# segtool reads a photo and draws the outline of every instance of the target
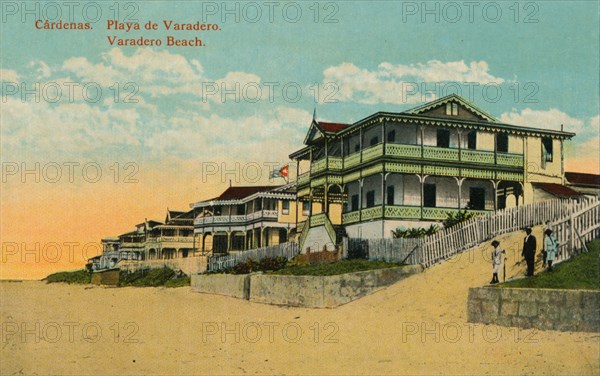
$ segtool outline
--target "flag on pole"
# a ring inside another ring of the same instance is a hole
[[[274,169],[270,174],[270,178],[276,178],[281,177],[285,179],[287,182],[287,180],[289,173],[289,165],[286,165],[281,168],[278,169]]]

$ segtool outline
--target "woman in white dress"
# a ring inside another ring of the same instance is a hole
[[[505,251],[499,247],[500,241],[495,240],[491,243],[494,248],[492,252],[492,256],[493,276],[490,284],[494,284],[499,283],[498,276],[502,262],[503,255]]]

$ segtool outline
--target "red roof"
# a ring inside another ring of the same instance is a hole
[[[350,125],[350,124],[337,123],[323,122],[317,122],[318,126],[323,130],[326,132],[332,133],[336,133],[342,130],[346,127]]]
[[[570,188],[560,184],[550,183],[531,183],[535,186],[555,196],[560,197],[570,197],[581,196],[580,193]]]
[[[239,199],[250,196],[258,192],[270,191],[281,186],[238,186],[236,187],[229,187],[217,198],[214,200],[224,200]]]
[[[591,186],[600,187],[600,175],[584,173],[570,172],[565,172],[565,176],[567,180],[570,184],[577,185],[586,185]]]

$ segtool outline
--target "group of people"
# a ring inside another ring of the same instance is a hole
[[[535,257],[537,246],[537,239],[532,233],[532,229],[528,227],[524,229],[526,234],[524,241],[521,255],[525,260],[527,267],[526,276],[531,277],[534,275],[534,269]],[[547,266],[547,270],[552,273],[553,270],[552,265],[557,255],[558,249],[558,244],[557,240],[549,226],[546,226],[544,233],[544,238],[542,254],[543,258],[543,266]],[[493,271],[493,275],[490,284],[494,284],[499,283],[498,274],[502,264],[503,255],[505,252],[500,246],[500,242],[497,240],[493,240],[491,244],[494,248],[491,255]]]

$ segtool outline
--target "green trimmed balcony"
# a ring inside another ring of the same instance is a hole
[[[311,166],[311,172],[313,175],[326,170],[333,171],[340,171],[342,168],[342,158],[329,156],[329,157],[319,159],[313,162]]]
[[[298,181],[297,183],[299,186],[306,185],[309,183],[310,178],[309,173],[304,173],[298,176]]]
[[[421,159],[421,152],[423,153],[423,159],[430,160],[470,163],[474,164],[495,165],[493,164],[512,167],[523,167],[524,155],[511,153],[498,153],[495,160],[493,151],[474,150],[470,149],[444,148],[433,146],[423,146],[421,151],[421,146],[412,144],[403,144],[387,143],[384,150],[383,144],[379,144],[365,148],[362,153],[358,152],[351,154],[344,158],[344,168],[348,168],[353,167],[361,163],[361,153],[362,155],[362,163],[368,162],[375,159],[383,156],[416,159]]]
[[[460,210],[456,208],[434,207],[407,206],[395,205],[386,205],[385,207],[377,206],[356,211],[345,213],[341,216],[344,225],[372,220],[386,219],[405,220],[442,220],[446,219],[448,212],[456,213]],[[489,213],[489,211],[483,210],[469,210],[469,212],[479,215]]]

